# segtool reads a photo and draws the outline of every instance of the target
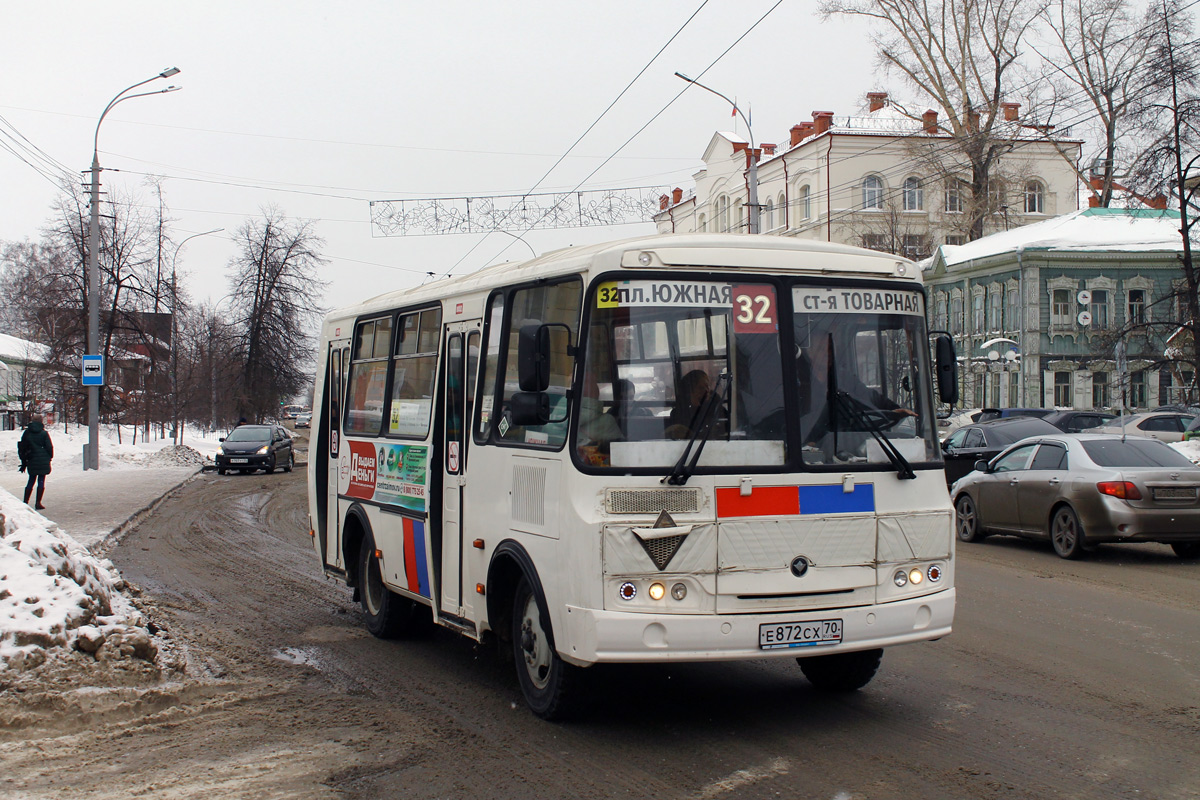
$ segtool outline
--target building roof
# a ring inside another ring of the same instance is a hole
[[[1080,210],[1040,222],[993,234],[963,245],[943,245],[925,265],[949,267],[998,255],[1014,253],[1020,248],[1025,252],[1178,252],[1182,247],[1178,212],[1149,209],[1120,209],[1099,207]]]
[[[49,354],[49,348],[41,344],[6,334],[0,333],[0,358],[11,363],[23,363],[29,361],[36,362],[45,362]]]

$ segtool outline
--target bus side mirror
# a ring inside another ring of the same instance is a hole
[[[518,334],[518,381],[521,392],[545,392],[549,385],[550,373],[550,327],[531,320],[521,325]]]
[[[510,412],[512,423],[518,426],[537,426],[544,425],[550,422],[550,409],[549,394],[544,391],[523,391],[514,393],[511,398]]]
[[[953,405],[958,401],[958,366],[953,341],[949,336],[941,335],[936,340],[936,371],[939,395],[941,402]]]

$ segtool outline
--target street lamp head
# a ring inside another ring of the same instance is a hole
[[[175,75],[180,73],[180,69],[176,67],[172,67],[167,69],[160,73],[158,77],[167,78]]]

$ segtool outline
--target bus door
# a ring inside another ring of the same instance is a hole
[[[443,371],[444,429],[441,434],[443,439],[441,517],[441,590],[440,609],[447,614],[459,617],[465,616],[463,581],[464,539],[471,533],[462,529],[464,501],[467,493],[467,445],[469,441],[469,413],[474,403],[475,385],[478,368],[480,337],[480,320],[449,323],[445,327],[445,367]]]
[[[324,516],[319,529],[323,563],[336,566],[341,558],[341,534],[338,497],[340,476],[339,469],[339,455],[342,445],[341,430],[344,408],[346,381],[350,351],[350,338],[330,341],[327,371],[328,383],[321,412],[322,422],[327,423],[310,429],[322,439],[317,443],[318,459],[324,465],[325,479],[323,488],[319,479],[316,483],[319,494],[325,496]],[[327,536],[326,530],[334,532],[332,537]],[[348,569],[348,565],[342,565],[342,569]]]

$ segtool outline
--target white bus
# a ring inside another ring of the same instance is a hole
[[[437,624],[511,648],[524,697],[535,714],[550,719],[568,714],[580,697],[579,670],[593,664],[796,657],[805,676],[819,689],[854,690],[873,678],[886,646],[936,639],[950,633],[955,604],[953,523],[937,437],[934,393],[951,402],[957,393],[953,346],[942,336],[932,358],[919,270],[903,258],[855,248],[769,236],[682,233],[569,249],[379,296],[326,317],[319,350],[308,485],[311,535],[324,572],[354,587],[371,634],[387,639]]]

